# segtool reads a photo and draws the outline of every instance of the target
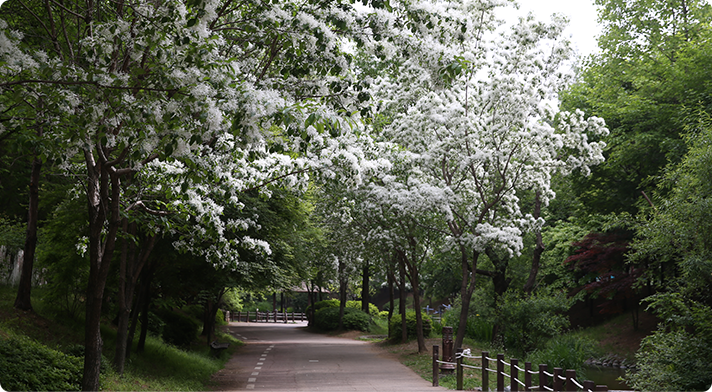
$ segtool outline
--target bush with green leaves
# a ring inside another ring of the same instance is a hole
[[[703,338],[698,334],[693,334],[683,329],[670,332],[660,329],[653,334],[643,339],[640,349],[636,354],[637,363],[639,370],[626,376],[635,390],[650,391],[676,390],[685,391],[701,391],[708,390],[712,384],[712,372],[710,366],[712,359],[711,341]]]
[[[371,320],[369,315],[358,309],[350,308],[344,308],[343,324],[343,328],[347,330],[354,330],[369,331]],[[315,326],[320,329],[327,331],[338,329],[339,323],[339,317],[340,311],[339,307],[324,307],[316,312],[315,317]]]
[[[581,379],[585,361],[596,354],[597,342],[591,339],[573,334],[557,335],[548,341],[543,348],[537,349],[527,356],[527,361],[531,362],[535,368],[539,364],[547,364],[549,369],[557,368],[577,370],[577,373]]]
[[[394,314],[389,321],[389,340],[399,340],[401,336],[401,314]],[[416,315],[415,311],[406,311],[406,321],[407,335],[409,339],[417,337],[416,333],[417,329]],[[423,333],[426,338],[429,337],[432,329],[432,320],[430,316],[423,313],[422,315],[423,321]]]
[[[83,362],[81,358],[63,353],[49,348],[26,337],[11,336],[7,338],[0,337],[0,385],[4,390],[63,391],[75,390],[80,391],[82,386]]]
[[[564,313],[570,306],[570,301],[562,294],[556,295],[536,294],[529,296],[521,296],[514,293],[507,293],[501,299],[496,320],[502,333],[501,338],[507,349],[514,349],[527,353],[542,347],[552,337],[560,334],[569,324],[568,320]]]
[[[362,301],[347,301],[346,303],[346,307],[351,308],[353,308],[361,310],[362,308]],[[378,317],[379,313],[378,307],[372,303],[369,303],[369,314],[373,317]]]
[[[197,336],[199,325],[189,317],[174,312],[166,311],[159,314],[161,318],[165,323],[162,333],[162,338],[164,342],[177,346],[188,346]]]

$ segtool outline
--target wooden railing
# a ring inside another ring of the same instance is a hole
[[[510,359],[510,363],[505,362],[503,354],[498,354],[496,358],[490,358],[488,352],[483,352],[477,357],[470,355],[469,350],[457,349],[455,354],[456,362],[450,362],[442,361],[438,359],[439,346],[435,345],[433,349],[433,386],[439,386],[440,365],[454,366],[456,375],[457,390],[463,390],[464,369],[471,369],[482,370],[482,391],[489,391],[489,378],[491,373],[496,374],[496,391],[504,391],[507,387],[512,392],[521,390],[528,391],[577,391],[581,390],[590,392],[599,391],[608,391],[608,387],[604,385],[596,385],[591,381],[585,381],[581,383],[576,380],[576,370],[564,370],[560,368],[553,368],[553,373],[548,372],[548,365],[544,364],[539,365],[538,371],[533,371],[531,362],[525,362],[524,368],[519,367],[518,359]],[[466,359],[480,360],[480,366],[466,364]],[[539,377],[537,385],[533,385],[532,378],[535,374]],[[505,377],[510,379],[509,385],[505,385]],[[504,369],[509,367],[509,372]],[[490,367],[491,363],[495,367]]]
[[[245,312],[228,312],[227,319],[232,322],[282,322],[286,323],[291,322],[302,322],[307,320],[305,313],[289,312],[252,312],[249,311]]]

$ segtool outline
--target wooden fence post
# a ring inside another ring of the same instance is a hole
[[[596,391],[607,392],[608,390],[608,386],[606,385],[596,385]]]
[[[589,380],[585,380],[583,383],[584,387],[584,391],[595,391],[596,389],[595,384],[593,381]]]
[[[503,365],[504,358],[504,354],[497,354],[497,391],[504,391],[504,363]]]
[[[457,390],[463,390],[464,388],[463,377],[463,366],[462,368],[463,356],[462,358],[463,349],[462,348],[458,348],[457,347],[455,357],[456,355],[456,368],[457,386]]]
[[[562,380],[560,379],[561,373],[562,375],[563,369],[561,368],[554,368],[553,377],[554,378],[553,383],[553,391],[558,392],[563,391],[563,389]]]
[[[548,383],[547,381],[548,377],[546,373],[547,371],[548,365],[546,364],[539,364],[539,391],[544,391]]]
[[[509,361],[511,361],[510,368],[510,390],[513,392],[517,392],[518,390],[518,382],[516,381],[518,378],[518,371],[517,367],[518,363],[518,359],[513,358]]]
[[[433,378],[432,385],[435,387],[439,386],[439,369],[437,361],[439,357],[439,346],[434,344],[433,349],[433,359],[432,366]]]
[[[531,366],[532,366],[531,362],[525,362],[525,378],[524,376],[525,382],[524,380],[525,385],[524,390],[527,391],[531,391],[532,382],[531,371]]]
[[[488,360],[489,352],[482,351],[482,391],[484,392],[488,392],[489,390],[489,373],[487,369],[488,369]]]
[[[573,391],[575,392],[577,390],[576,386],[573,382],[572,380],[576,378],[576,371],[571,369],[567,369],[565,374],[566,380],[566,386],[565,384],[566,391]]]

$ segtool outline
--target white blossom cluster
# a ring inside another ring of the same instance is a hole
[[[583,113],[558,113],[556,92],[571,80],[564,70],[571,53],[568,42],[560,38],[565,21],[556,16],[549,25],[527,17],[500,35],[493,34],[495,24],[492,18],[482,16],[479,31],[461,42],[441,42],[421,24],[417,30],[423,39],[410,41],[417,55],[403,58],[396,71],[382,76],[373,85],[372,95],[380,101],[380,109],[394,120],[381,131],[383,140],[400,146],[398,170],[391,175],[370,184],[367,192],[375,205],[386,206],[398,216],[424,217],[426,211],[440,216],[442,230],[449,232],[447,241],[453,249],[463,245],[479,253],[492,246],[504,249],[513,255],[522,251],[524,231],[537,231],[544,221],[521,209],[520,198],[523,192],[538,191],[544,206],[555,196],[550,181],[555,173],[568,174],[577,169],[588,175],[589,166],[602,162],[604,143],[597,140],[608,132],[602,119],[585,117]],[[475,2],[464,8],[440,1],[428,2],[417,7],[426,21],[453,20],[477,20],[477,10],[489,15],[493,2]],[[437,30],[441,36],[455,37],[457,24]]]

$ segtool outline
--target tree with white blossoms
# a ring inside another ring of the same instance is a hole
[[[474,290],[478,257],[488,248],[502,249],[513,255],[522,251],[524,231],[538,231],[544,220],[522,211],[520,200],[524,192],[534,192],[545,206],[555,195],[551,188],[551,177],[556,173],[566,174],[578,169],[586,173],[589,166],[602,162],[603,143],[594,140],[608,132],[601,118],[586,118],[582,112],[570,113],[558,112],[555,95],[568,81],[564,68],[571,54],[568,42],[560,37],[566,21],[556,16],[549,25],[526,17],[501,34],[494,34],[491,14],[498,1],[473,1],[462,3],[420,3],[424,7],[440,9],[441,19],[435,11],[427,21],[451,29],[442,34],[465,38],[445,43],[423,38],[411,56],[398,63],[396,70],[376,80],[372,94],[381,104],[381,110],[389,119],[381,134],[383,138],[409,151],[414,164],[409,181],[416,181],[428,187],[412,187],[412,192],[420,192],[440,217],[440,224],[432,229],[447,232],[446,243],[460,253],[462,273],[461,296],[462,306],[455,346],[462,345],[470,299]],[[466,21],[464,25],[448,22],[453,20]]]
[[[267,249],[266,245],[246,238],[227,240],[220,236],[226,225],[242,227],[251,221],[225,222],[220,219],[222,206],[216,204],[214,190],[226,191],[219,200],[239,205],[239,192],[282,180],[304,185],[304,178],[294,181],[295,176],[317,168],[328,176],[338,176],[340,165],[358,183],[360,152],[352,146],[357,139],[339,110],[349,115],[367,96],[360,95],[343,70],[348,67],[348,56],[340,51],[337,30],[356,31],[350,24],[356,24],[340,2],[322,3],[281,2],[277,4],[224,1],[159,1],[131,0],[115,2],[76,1],[59,3],[13,0],[2,6],[5,20],[0,22],[0,92],[3,117],[0,133],[33,128],[37,121],[26,113],[37,113],[44,136],[52,141],[53,152],[66,169],[81,161],[87,176],[84,183],[89,214],[89,247],[90,273],[86,303],[85,354],[83,389],[98,390],[102,342],[99,330],[103,293],[123,216],[135,210],[158,217],[183,208],[210,228],[204,234],[218,234],[217,240],[199,249],[193,235],[177,246],[197,252],[213,263],[235,262],[234,243]],[[185,177],[179,186],[170,180],[155,185],[173,188],[165,195],[181,196],[184,208],[169,200],[124,200],[122,182],[153,170],[176,170]]]

